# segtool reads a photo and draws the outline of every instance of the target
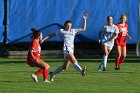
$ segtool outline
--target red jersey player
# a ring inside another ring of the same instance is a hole
[[[119,28],[119,33],[117,38],[115,42],[117,49],[117,56],[115,62],[115,70],[119,70],[120,68],[120,64],[124,62],[126,55],[126,38],[130,38],[128,39],[131,40],[131,38],[128,34],[128,24],[126,24],[127,18],[127,16],[123,14],[122,14],[120,18],[121,22],[117,24],[118,30]]]
[[[30,44],[29,50],[27,58],[27,63],[32,67],[39,67],[40,69],[36,72],[34,73],[36,74],[32,74],[32,77],[35,82],[39,82],[38,81],[37,77],[41,75],[43,73],[44,82],[49,82],[48,79],[48,73],[49,65],[41,59],[40,60],[40,56],[41,50],[40,43],[42,40],[42,33],[39,31],[35,29],[32,29],[33,33],[32,36],[32,40]]]

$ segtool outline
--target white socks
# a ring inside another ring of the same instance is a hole
[[[75,69],[79,72],[81,73],[82,71],[82,67],[81,69],[80,65],[76,62],[72,64]]]
[[[109,56],[105,55],[103,57],[102,63],[104,68],[106,68],[107,64],[107,59],[108,57]]]
[[[61,72],[62,70],[63,72],[62,66],[59,66],[52,74],[52,76],[56,74]]]
[[[82,72],[82,68],[80,66],[77,62],[73,63],[72,65],[77,71],[81,73]],[[62,70],[63,72],[62,66],[59,66],[54,72],[53,71],[51,75],[54,76],[56,74],[61,72]]]

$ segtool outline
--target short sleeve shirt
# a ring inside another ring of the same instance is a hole
[[[74,40],[75,36],[78,32],[79,29],[72,29],[69,31],[65,31],[64,29],[60,29],[57,33],[56,31],[56,35],[60,35],[62,39],[64,42],[64,48],[67,47],[75,48],[74,47]]]
[[[113,24],[111,27],[107,25],[104,26],[101,30],[103,34],[102,35],[102,42],[103,46],[105,44],[111,45],[114,45],[114,40],[112,43],[111,40],[118,32],[119,34],[119,31],[116,25]]]
[[[35,57],[36,58],[40,58],[41,48],[39,42],[36,40],[32,40],[32,42],[30,44],[30,48],[33,49],[33,54]]]

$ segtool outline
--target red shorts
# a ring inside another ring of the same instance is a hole
[[[31,66],[32,67],[36,66],[35,65],[34,62],[35,62],[33,58],[31,57],[27,57],[27,64]],[[36,59],[38,59],[37,57]]]
[[[27,59],[27,64],[31,66],[32,68],[34,66],[34,62],[36,61],[32,60],[34,59],[29,57]]]
[[[115,41],[115,45],[117,46],[126,47],[126,41],[124,40],[120,40],[118,37]]]

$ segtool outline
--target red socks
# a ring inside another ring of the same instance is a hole
[[[120,57],[116,58],[115,63],[116,68],[119,68],[121,63],[123,63],[125,59],[124,57],[118,58]]]
[[[35,74],[38,76],[40,76],[43,72],[43,76],[44,80],[48,80],[48,68],[43,68],[45,69],[39,69]]]
[[[39,76],[43,73],[43,69],[39,69],[35,74],[38,76]]]
[[[48,68],[44,68],[43,71],[43,75],[44,81],[47,80],[48,80]]]
[[[121,57],[120,59],[120,63],[119,64],[123,63],[125,59],[123,58],[125,57]]]
[[[120,58],[116,58],[115,63],[116,68],[119,68],[120,60]]]

